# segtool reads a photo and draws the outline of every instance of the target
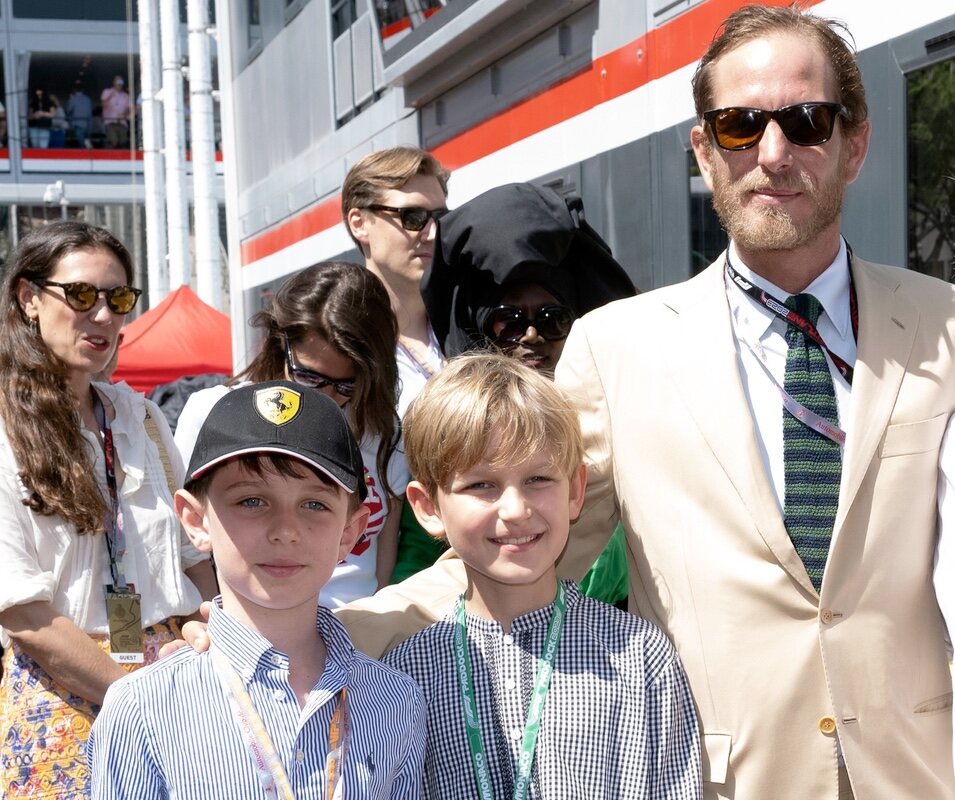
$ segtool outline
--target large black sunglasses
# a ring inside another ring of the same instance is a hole
[[[137,303],[142,290],[127,285],[117,286],[110,288],[100,288],[85,282],[76,282],[64,283],[38,278],[31,281],[36,287],[47,287],[51,286],[63,289],[66,301],[71,308],[80,312],[88,311],[94,307],[100,294],[104,295],[107,307],[114,313],[118,315],[125,315],[132,311]]]
[[[524,337],[528,329],[533,326],[539,335],[547,341],[559,341],[565,339],[569,333],[575,317],[573,311],[565,305],[552,304],[540,307],[533,319],[520,308],[509,305],[501,305],[493,309],[484,326],[484,332],[491,339],[503,342],[515,342]]]
[[[770,120],[775,120],[789,141],[800,146],[815,146],[823,144],[831,138],[837,116],[848,118],[848,112],[841,104],[829,102],[810,102],[791,105],[773,111],[746,107],[730,107],[706,111],[702,117],[710,127],[719,146],[727,150],[743,150],[755,146],[760,140]]]
[[[294,363],[290,342],[286,337],[286,354],[287,366],[291,379],[302,386],[319,390],[328,386],[333,386],[335,391],[343,397],[352,397],[355,391],[356,385],[355,379],[340,379],[332,378],[316,371],[298,366]]]
[[[410,232],[419,232],[424,229],[430,219],[438,220],[448,212],[447,208],[431,210],[416,206],[400,207],[394,207],[378,204],[373,204],[365,207],[369,210],[379,212],[383,211],[398,215],[401,227]]]

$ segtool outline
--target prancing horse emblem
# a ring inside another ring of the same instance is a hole
[[[277,426],[286,424],[294,419],[298,414],[301,408],[301,393],[282,387],[270,387],[257,390],[254,396],[254,403],[257,413],[265,420]]]

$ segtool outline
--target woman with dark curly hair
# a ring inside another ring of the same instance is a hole
[[[265,333],[262,348],[249,366],[230,383],[288,379],[330,395],[345,410],[364,457],[368,495],[365,502],[371,512],[364,536],[326,584],[320,596],[321,604],[333,608],[355,599],[369,595],[388,582],[395,560],[401,497],[409,477],[403,456],[395,451],[398,435],[398,419],[396,414],[397,372],[395,348],[398,337],[397,323],[384,285],[372,272],[354,263],[330,261],[314,265],[288,278],[274,295],[269,307],[253,316],[251,324]],[[216,401],[229,391],[230,385],[204,389],[190,396],[178,421],[175,438],[184,462],[188,465],[200,426]]]
[[[81,222],[64,221],[33,231],[22,239],[8,263],[0,303],[0,554],[0,640],[5,648],[0,696],[0,793],[7,798],[81,798],[87,795],[85,739],[107,687],[133,667],[154,660],[160,645],[178,635],[178,618],[196,611],[202,597],[215,593],[211,567],[182,535],[173,510],[170,480],[179,483],[183,469],[159,409],[127,387],[92,382],[111,359],[124,318],[135,306],[141,291],[132,287],[132,265],[128,251],[110,232]]]

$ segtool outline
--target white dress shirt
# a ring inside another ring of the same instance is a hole
[[[767,474],[770,478],[782,513],[785,499],[785,474],[783,450],[783,404],[778,388],[770,378],[755,351],[760,347],[765,354],[765,363],[780,387],[784,385],[787,353],[786,330],[787,324],[736,286],[727,277],[726,288],[733,330],[737,340],[741,378],[755,426],[755,433]],[[856,342],[851,323],[849,295],[849,275],[846,243],[840,238],[840,248],[833,262],[803,291],[818,298],[823,308],[816,327],[826,346],[852,366],[856,358]],[[730,264],[739,275],[783,303],[790,295],[753,271],[745,264],[731,242],[729,252]],[[841,428],[848,433],[850,386],[826,355],[833,380]]]

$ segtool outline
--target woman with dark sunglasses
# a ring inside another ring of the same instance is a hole
[[[287,279],[277,291],[269,306],[252,317],[251,324],[265,333],[261,349],[248,367],[225,386],[217,386],[191,394],[178,420],[175,438],[184,462],[188,465],[199,429],[215,402],[238,383],[287,379],[330,395],[345,411],[361,449],[366,471],[367,505],[371,512],[365,534],[326,584],[320,596],[321,604],[333,608],[373,593],[390,578],[397,547],[397,530],[404,487],[409,478],[403,456],[395,450],[399,430],[396,412],[397,372],[395,349],[398,338],[397,324],[385,286],[372,272],[356,264],[330,261],[316,264]]]
[[[574,319],[608,302],[635,294],[635,286],[602,239],[585,220],[579,196],[562,197],[550,189],[520,182],[491,189],[441,217],[433,261],[422,282],[422,294],[431,323],[447,358],[469,350],[498,349],[551,376]],[[618,532],[580,587],[589,595],[612,603],[623,602],[627,596],[626,563],[622,535]],[[414,544],[402,542],[399,561],[405,562],[404,550]]]
[[[86,798],[89,790],[84,741],[108,686],[129,670],[155,659],[160,645],[177,637],[179,618],[195,612],[202,598],[216,594],[210,563],[184,539],[174,512],[170,482],[180,483],[183,469],[174,456],[170,476],[164,469],[163,456],[176,455],[172,437],[158,408],[127,387],[93,382],[112,357],[125,316],[136,304],[140,291],[130,286],[133,272],[129,252],[110,232],[81,222],[65,221],[50,224],[23,237],[7,265],[0,316],[0,562],[0,637],[4,650],[0,703],[0,795],[9,798]]]

